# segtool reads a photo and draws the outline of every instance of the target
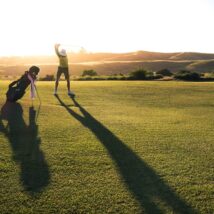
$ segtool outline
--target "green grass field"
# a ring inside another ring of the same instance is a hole
[[[15,104],[5,103],[5,93],[9,82],[0,81],[0,105],[1,109],[0,130],[0,213],[125,213],[129,214],[134,213],[214,213],[214,148],[213,144],[214,138],[214,83],[163,82],[123,81],[71,82],[71,86],[77,95],[75,101],[67,96],[65,82],[61,82],[59,88],[59,97],[53,97],[54,82],[38,82],[37,84],[42,102],[40,110],[38,100],[34,100],[34,109],[29,98],[29,93],[19,102]]]

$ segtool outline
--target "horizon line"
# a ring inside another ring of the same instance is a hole
[[[157,53],[168,54],[186,53],[190,53],[207,54],[214,54],[214,50],[213,52],[209,52],[193,51],[153,51],[145,50],[127,51],[122,52],[112,51],[88,51],[86,50],[85,54],[104,54],[102,53],[111,54],[121,54],[136,53],[140,52]],[[21,57],[50,57],[55,56],[55,53],[51,54],[30,54],[12,55],[0,55],[0,58],[4,58]],[[68,56],[70,54],[80,54],[80,52],[68,52]]]

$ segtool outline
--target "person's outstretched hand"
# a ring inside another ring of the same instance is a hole
[[[55,48],[57,48],[61,45],[58,43],[57,43],[55,44]]]

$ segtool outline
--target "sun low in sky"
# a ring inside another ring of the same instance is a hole
[[[214,0],[56,0],[0,0],[0,56],[29,55],[46,55],[54,54],[54,44],[59,43],[79,46],[83,46],[88,52],[127,52],[141,50],[164,52],[205,52],[214,53],[214,30],[213,26],[214,18]]]

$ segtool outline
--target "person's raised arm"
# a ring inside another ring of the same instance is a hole
[[[55,51],[58,57],[59,55],[60,57],[59,48],[60,44],[55,44]]]

